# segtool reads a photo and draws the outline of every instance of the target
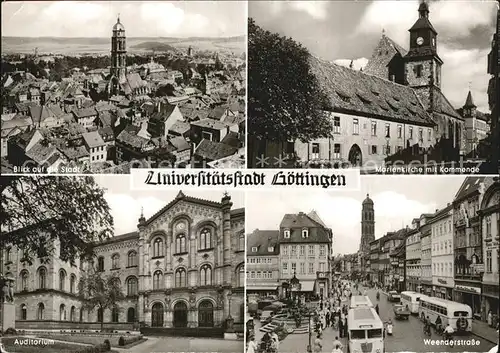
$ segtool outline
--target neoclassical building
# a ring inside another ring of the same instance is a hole
[[[231,197],[225,194],[219,202],[194,198],[179,192],[176,198],[149,219],[141,216],[138,222],[137,231],[117,236],[96,245],[95,270],[118,277],[126,297],[116,309],[103,311],[97,310],[88,312],[82,308],[82,299],[78,294],[78,282],[81,274],[88,270],[90,263],[77,262],[73,265],[60,261],[58,257],[35,259],[31,265],[22,261],[22,252],[15,249],[5,249],[3,256],[3,272],[9,277],[18,278],[15,296],[16,311],[16,328],[45,329],[71,328],[76,329],[99,328],[102,316],[106,327],[128,330],[139,323],[152,327],[175,328],[224,328],[231,317],[236,327],[243,326],[244,280],[245,271],[244,264],[245,243],[244,228],[244,209],[232,209]]]

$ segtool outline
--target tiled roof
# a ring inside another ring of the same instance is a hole
[[[475,192],[480,190],[481,186],[481,184],[485,181],[486,177],[466,177],[459,190],[455,196],[455,201],[459,201],[471,194]]]
[[[175,132],[182,135],[183,134],[187,133],[190,129],[190,124],[187,122],[180,121],[176,121],[170,128],[169,130],[173,132]]]
[[[236,132],[230,131],[221,141],[221,143],[237,148],[241,147],[242,144],[237,133]]]
[[[463,120],[463,119],[456,111],[448,100],[444,95],[439,89],[434,87],[432,92],[434,97],[431,109],[432,113],[433,119],[442,119],[438,114],[443,114],[449,117],[453,117],[454,119]],[[415,93],[419,96],[425,96],[429,92],[428,88],[414,88]]]
[[[279,246],[278,242],[279,236],[279,230],[260,230],[256,229],[253,233],[247,235],[247,256],[279,255]],[[269,251],[271,246],[273,251]],[[256,250],[255,252],[252,250]]]
[[[82,134],[82,135],[88,147],[91,148],[99,147],[105,145],[105,143],[102,138],[99,134],[98,131],[91,131],[93,132],[89,132]]]
[[[135,239],[139,239],[139,233],[136,231],[128,233],[127,233],[107,238],[101,242],[97,243],[96,242],[96,246],[99,246],[108,244],[122,241]]]
[[[213,119],[207,118],[202,120],[191,122],[192,125],[198,126],[204,128],[208,128],[218,130],[222,130],[228,127],[228,125],[224,123]]]
[[[436,35],[437,33],[437,31],[436,31],[427,17],[420,17],[410,29],[409,31],[417,31],[421,29],[428,29],[432,30]]]
[[[469,90],[464,107],[468,108],[472,108],[477,106],[474,103],[472,96],[471,91]]]
[[[146,139],[137,135],[132,134],[127,131],[128,130],[123,130],[117,137],[115,141],[120,142],[138,149],[141,149],[150,141]]]
[[[77,146],[79,147],[71,148],[59,148],[60,152],[64,154],[69,160],[76,160],[84,157],[88,157],[89,156],[89,152],[87,150],[84,146]]]
[[[209,140],[203,139],[198,146],[195,151],[195,155],[212,161],[221,159],[228,156],[233,155],[238,152],[238,149],[231,146],[226,145],[222,143],[214,142]]]
[[[312,210],[311,212],[307,214],[307,216],[324,227],[327,228],[323,221],[319,216],[315,210]]]
[[[365,73],[377,76],[388,80],[388,70],[387,66],[396,54],[400,54],[402,58],[407,54],[407,50],[399,45],[394,41],[385,35],[382,35],[380,40],[373,52],[371,57],[368,62],[364,70]]]
[[[223,116],[226,112],[227,111],[227,107],[219,106],[211,110],[208,116],[208,118],[214,119],[217,120],[221,120]]]
[[[77,119],[82,118],[94,116],[98,115],[97,114],[97,112],[95,108],[93,107],[89,107],[91,108],[77,109],[73,110],[73,112]]]
[[[383,79],[315,58],[310,56],[311,69],[317,78],[321,87],[328,97],[328,110],[345,112],[374,117],[378,117],[382,119],[427,126],[434,125],[412,88]]]
[[[169,139],[170,143],[175,147],[177,151],[184,151],[190,149],[190,146],[188,142],[182,137],[173,137]]]
[[[41,165],[49,159],[53,154],[58,153],[56,148],[52,146],[47,146],[43,144],[41,140],[31,148],[30,148],[28,152],[26,152],[26,156],[32,160],[40,165]]]
[[[161,107],[160,111],[153,113],[150,119],[164,122],[165,121],[169,118],[174,111],[176,107],[176,105],[166,104],[161,104],[160,107]]]
[[[301,211],[299,214],[285,214],[280,224],[280,242],[289,242],[294,243],[301,242],[312,243],[310,242],[321,243],[331,243],[327,229],[322,225]],[[310,235],[306,238],[302,238],[302,229],[307,228]],[[285,229],[290,229],[290,238],[284,238],[283,234]]]

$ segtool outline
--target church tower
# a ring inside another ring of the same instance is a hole
[[[433,96],[433,91],[440,90],[441,82],[441,69],[443,62],[437,54],[437,32],[432,25],[429,19],[429,8],[426,2],[422,1],[418,9],[419,17],[413,26],[409,29],[410,35],[409,51],[404,58],[405,62],[405,82],[406,84],[419,90],[421,94],[419,95],[425,108],[432,111],[434,107]]]
[[[366,198],[362,204],[361,227],[361,235],[360,252],[365,253],[369,253],[370,249],[370,242],[375,240],[375,232],[374,209],[374,203],[370,198],[368,193]]]
[[[111,63],[112,91],[113,94],[117,94],[119,90],[119,84],[124,82],[126,79],[126,41],[125,30],[124,26],[120,23],[120,19],[118,15],[117,22],[113,28],[113,32],[111,40]]]

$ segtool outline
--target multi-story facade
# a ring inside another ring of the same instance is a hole
[[[481,222],[478,212],[480,208],[485,189],[493,182],[491,178],[479,177],[467,177],[456,195],[453,204],[454,240],[455,273],[454,278],[455,282],[454,299],[456,301],[468,304],[472,309],[475,316],[480,318],[482,309],[481,302],[482,284],[482,275],[484,272],[484,260],[482,246]]]
[[[432,215],[428,214],[422,214],[419,221],[419,228],[421,243],[421,280],[422,292],[430,296],[432,292],[432,284],[431,251],[431,228],[428,222]]]
[[[395,232],[390,232],[380,239],[380,245],[379,268],[381,268],[383,281],[382,284],[386,287],[393,287],[396,272],[395,272],[393,268],[393,264],[394,260],[392,256],[394,252],[399,246],[404,239],[405,229],[401,229]]]
[[[360,267],[362,272],[366,275],[371,273],[370,256],[371,249],[370,248],[370,244],[375,238],[375,219],[374,204],[373,200],[369,197],[368,193],[367,196],[362,203],[361,218],[361,236],[360,245],[358,253],[360,254]]]
[[[281,285],[281,295],[284,294],[283,288],[289,288],[289,284],[292,279],[298,279],[301,288],[295,288],[298,294],[313,297],[315,296],[325,298],[329,297],[330,291],[330,266],[331,262],[330,255],[331,253],[330,248],[332,244],[332,231],[324,225],[315,212],[308,214],[301,212],[297,214],[285,214],[280,224],[279,235],[279,253],[280,275],[279,282]]]
[[[377,239],[370,242],[370,250],[369,254],[370,264],[370,280],[374,282],[381,283],[383,281],[379,273],[379,263],[380,243],[380,239]]]
[[[453,207],[449,203],[445,208],[438,210],[428,222],[431,229],[430,240],[431,246],[432,296],[445,299],[452,300],[452,294],[454,287],[454,275],[453,220]]]
[[[406,240],[405,270],[406,276],[406,289],[409,290],[419,292],[421,291],[421,245],[419,227],[419,219],[414,219],[412,223],[412,229],[409,230]]]
[[[17,309],[16,328],[53,328],[98,328],[102,317],[106,327],[131,330],[134,324],[142,323],[152,327],[183,327],[187,329],[201,327],[221,329],[230,317],[242,329],[245,267],[244,209],[232,209],[231,196],[225,195],[220,202],[199,199],[187,196],[180,192],[176,198],[149,219],[139,218],[138,231],[114,237],[96,245],[95,252],[97,257],[93,267],[87,261],[73,265],[61,262],[57,256],[36,260],[30,265],[23,261],[21,252],[13,249],[6,250],[4,267],[10,276],[19,278],[15,301]],[[82,309],[83,298],[78,295],[77,288],[80,274],[92,269],[119,278],[126,298],[118,304],[117,309],[101,311],[97,310],[89,311]]]
[[[495,314],[499,315],[499,267],[500,263],[499,258],[499,243],[500,221],[500,183],[497,179],[485,192],[481,203],[481,207],[479,213],[481,218],[482,226],[483,255],[485,266],[482,285],[483,307],[483,320],[486,318],[490,310]]]
[[[405,277],[406,276],[405,269],[406,245],[406,229],[402,234],[401,232],[402,238],[400,244],[396,247],[393,250],[390,254],[391,267],[392,275],[392,282],[390,286],[391,290],[395,290],[400,292],[406,290]]]
[[[280,269],[279,264],[279,246],[278,242],[279,234],[279,230],[256,230],[252,233],[247,235],[247,255],[246,260],[247,283],[246,292],[252,294],[269,295],[273,295],[277,294],[279,274]]]
[[[478,110],[473,100],[472,94],[469,90],[464,106],[457,111],[464,117],[465,137],[465,153],[468,154],[476,150],[480,141],[486,138],[490,130],[486,115]]]

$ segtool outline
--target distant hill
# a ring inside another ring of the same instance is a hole
[[[138,44],[131,46],[131,48],[136,49],[142,49],[160,52],[175,51],[176,51],[176,48],[166,43],[156,42],[143,42]]]

